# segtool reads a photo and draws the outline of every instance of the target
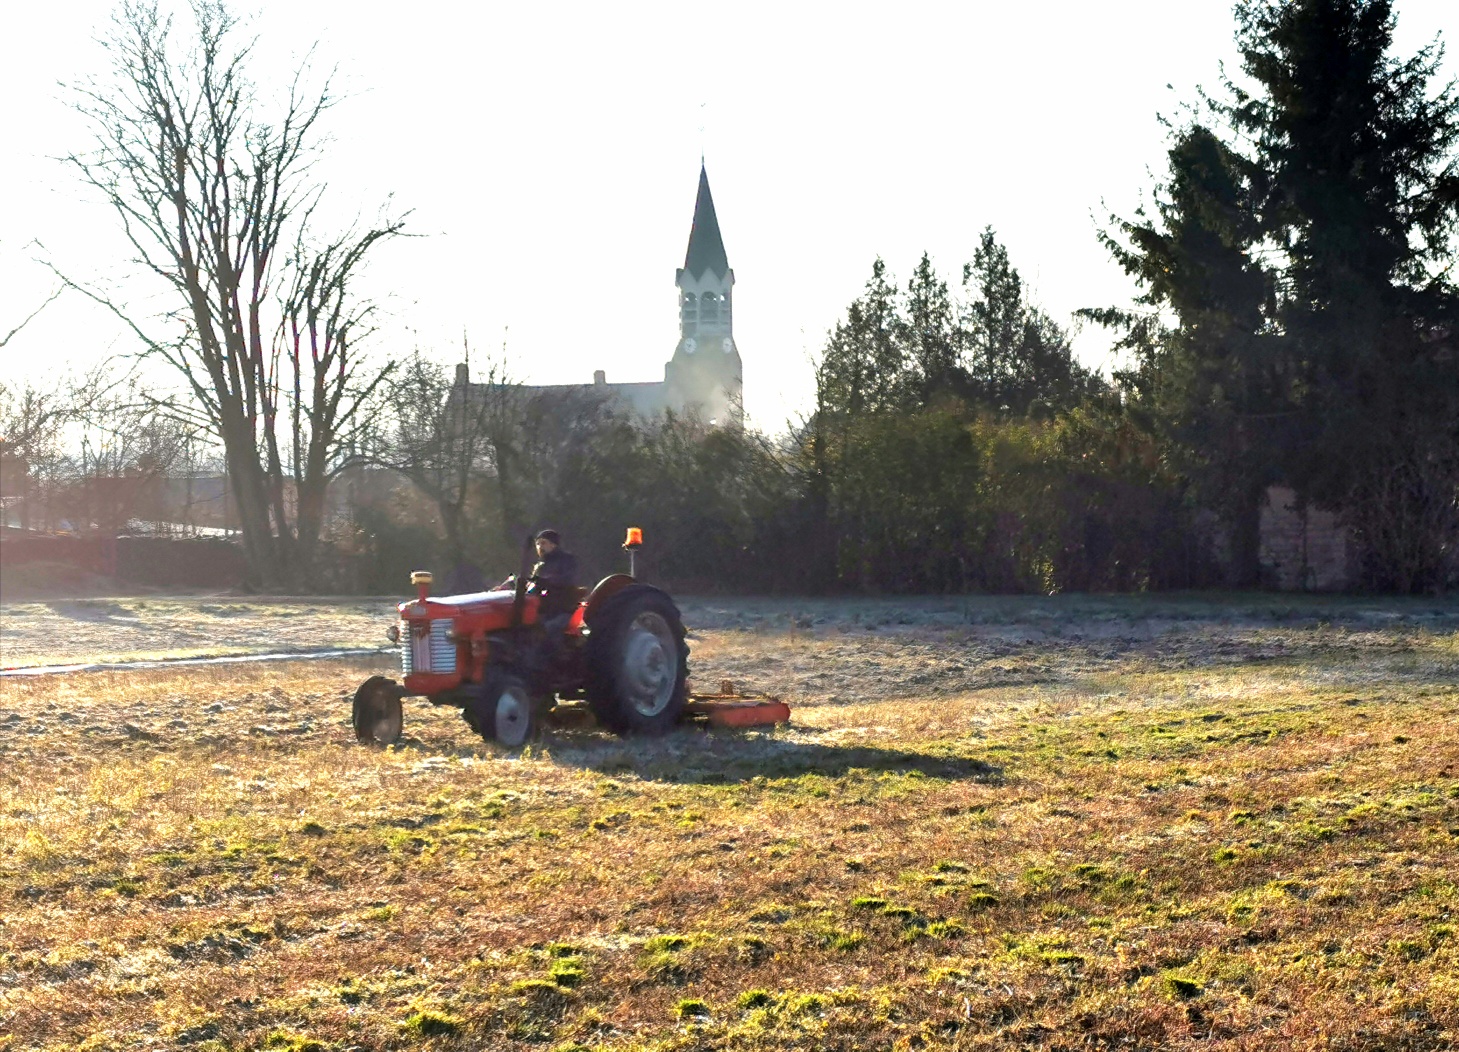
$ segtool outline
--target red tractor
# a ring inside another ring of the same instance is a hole
[[[513,748],[525,743],[557,700],[585,699],[600,724],[620,734],[660,734],[677,724],[685,712],[688,649],[679,610],[666,592],[619,573],[605,578],[590,590],[579,589],[578,604],[559,638],[548,638],[539,618],[540,598],[527,576],[530,543],[512,588],[446,597],[430,597],[431,574],[420,570],[411,575],[419,597],[399,605],[399,622],[386,633],[401,646],[403,684],[382,676],[370,677],[356,692],[352,713],[356,736],[363,743],[391,744],[402,731],[402,697],[422,694],[434,704],[459,705],[468,724],[485,738]],[[638,533],[630,530],[630,551]]]

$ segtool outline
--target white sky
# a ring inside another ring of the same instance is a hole
[[[1107,206],[1128,215],[1163,164],[1164,137],[1156,113],[1171,115],[1234,58],[1230,5],[1222,0],[1108,0],[1102,3],[819,4],[387,3],[370,0],[258,0],[240,4],[262,41],[258,81],[281,80],[315,40],[322,69],[336,63],[351,97],[328,118],[334,144],[325,169],[340,214],[371,216],[390,193],[420,238],[380,248],[366,286],[389,311],[379,351],[402,352],[417,344],[455,362],[465,328],[478,352],[506,345],[516,377],[529,382],[588,382],[597,367],[615,381],[659,379],[677,338],[674,269],[683,263],[702,147],[730,260],[737,276],[735,332],[744,360],[747,409],[756,424],[774,430],[811,399],[811,357],[881,255],[904,281],[925,248],[951,280],[991,223],[1046,310],[1063,321],[1074,309],[1126,300],[1133,289],[1094,240]],[[64,270],[83,278],[122,278],[128,270],[114,220],[53,157],[86,147],[89,134],[57,85],[105,70],[97,37],[113,6],[102,0],[9,1],[0,30],[0,333],[7,331],[53,287],[33,241]],[[117,322],[68,293],[0,353],[0,378],[41,381],[135,346]],[[1398,53],[1407,55],[1440,32],[1459,30],[1459,7],[1450,0],[1398,0]],[[1108,339],[1096,329],[1075,340],[1087,363],[1106,365]]]

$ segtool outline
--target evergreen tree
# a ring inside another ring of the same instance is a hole
[[[818,412],[856,417],[863,413],[902,408],[909,393],[908,356],[902,339],[905,328],[897,286],[888,280],[885,263],[878,257],[862,295],[849,306],[845,317],[832,331],[817,370]]]
[[[1040,308],[1032,303],[1023,280],[990,226],[984,230],[972,262],[963,267],[963,285],[969,296],[961,321],[962,337],[967,350],[968,387],[973,400],[991,408],[1006,409],[1020,415],[1036,410],[1051,411],[1070,408],[1099,387],[1097,378],[1076,363],[1067,333]]]
[[[966,394],[966,375],[960,364],[959,336],[947,282],[936,273],[928,254],[924,253],[907,286],[905,319],[902,336],[912,374],[911,380],[917,402],[924,405],[939,399]]]
[[[1273,278],[1258,260],[1259,227],[1253,201],[1254,172],[1207,127],[1195,124],[1179,133],[1169,151],[1169,180],[1156,194],[1154,219],[1142,210],[1134,221],[1113,221],[1123,239],[1106,232],[1100,236],[1113,255],[1141,286],[1140,304],[1172,315],[1172,327],[1130,342],[1139,355],[1137,392],[1204,505],[1219,510],[1232,528],[1233,584],[1255,586],[1259,575],[1259,513],[1265,490],[1276,479],[1292,421],[1289,393],[1291,365],[1284,355],[1284,344],[1271,332]],[[1091,311],[1098,321],[1120,320],[1129,330],[1137,321],[1129,314],[1114,318]]]
[[[1155,214],[1116,224],[1103,240],[1142,287],[1140,302],[1154,313],[1087,312],[1099,321],[1120,324],[1142,361],[1124,378],[1165,433],[1202,502],[1223,512],[1232,525],[1238,580],[1250,584],[1256,571],[1257,517],[1264,488],[1279,480],[1295,487],[1301,498],[1341,510],[1363,541],[1368,584],[1403,591],[1441,584],[1456,536],[1456,487],[1459,483],[1459,376],[1453,343],[1459,328],[1459,298],[1448,275],[1459,199],[1459,102],[1451,85],[1432,90],[1441,53],[1435,45],[1404,61],[1391,57],[1393,18],[1390,0],[1245,0],[1237,6],[1237,34],[1247,86],[1227,81],[1228,96],[1207,101],[1219,125],[1184,127],[1171,145],[1168,183],[1157,189]]]
[[[1246,0],[1237,7],[1238,42],[1253,91],[1236,88],[1225,110],[1236,131],[1255,143],[1254,161],[1267,179],[1260,207],[1265,235],[1281,248],[1288,260],[1277,320],[1300,367],[1302,450],[1288,465],[1290,478],[1306,496],[1342,509],[1366,543],[1369,584],[1404,591],[1441,584],[1446,551],[1455,541],[1455,491],[1459,476],[1459,377],[1452,346],[1459,321],[1459,298],[1452,280],[1452,238],[1459,213],[1459,101],[1452,83],[1434,91],[1433,81],[1443,53],[1436,43],[1405,60],[1392,56],[1392,0]]]

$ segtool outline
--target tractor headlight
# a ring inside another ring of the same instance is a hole
[[[387,639],[393,644],[398,643],[400,638],[400,629],[398,624],[392,624],[387,628],[386,633]]]

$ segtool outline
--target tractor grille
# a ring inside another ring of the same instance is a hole
[[[423,673],[446,674],[455,673],[457,664],[457,653],[455,644],[447,638],[451,623],[448,619],[437,619],[429,622],[429,633],[418,635],[411,629],[413,622],[402,622],[401,647],[402,671],[406,676],[417,672]]]

